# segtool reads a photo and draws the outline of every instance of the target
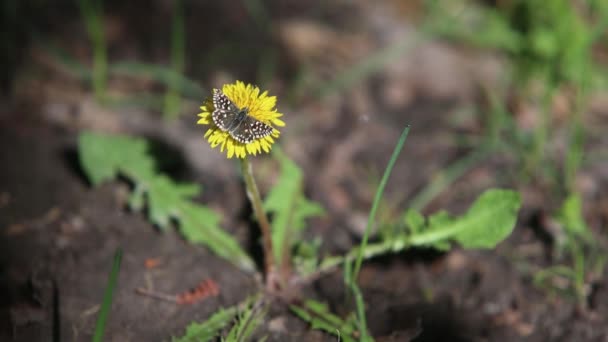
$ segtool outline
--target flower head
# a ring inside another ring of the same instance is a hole
[[[237,83],[224,85],[221,90],[214,89],[213,97],[206,99],[201,108],[202,112],[197,115],[201,118],[196,123],[209,126],[204,136],[209,142],[212,148],[219,146],[221,152],[226,152],[228,158],[235,156],[239,158],[245,158],[248,154],[255,155],[262,152],[269,152],[275,140],[279,137],[280,133],[274,126],[281,127],[286,124],[279,118],[284,115],[276,111],[276,97],[267,95],[266,91],[261,94],[259,88],[250,84],[245,85],[242,81],[235,81]]]

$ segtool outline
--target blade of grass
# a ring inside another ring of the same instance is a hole
[[[585,86],[582,86],[579,90],[576,107],[573,112],[572,127],[570,127],[569,137],[569,141],[564,162],[564,173],[566,192],[574,192],[576,176],[582,164],[584,156],[584,150],[585,132],[581,118],[584,105],[582,98],[585,97]]]
[[[326,304],[309,299],[295,305],[290,305],[290,309],[301,319],[307,322],[313,330],[320,330],[337,337],[339,341],[348,342],[352,342],[356,341],[355,335],[358,335],[358,329],[355,322],[350,317],[343,319],[331,312]]]
[[[581,76],[576,95],[574,107],[572,113],[572,123],[569,134],[569,141],[564,162],[564,181],[567,192],[574,192],[576,176],[581,166],[584,156],[585,130],[582,117],[583,116],[588,98],[590,75],[590,63],[581,63],[581,67],[580,74]],[[583,59],[589,60],[592,46],[590,43],[587,48],[582,51]]]
[[[258,300],[251,305],[251,306],[244,309],[239,316],[237,322],[231,329],[223,342],[243,342],[251,340],[251,336],[263,321],[266,313],[266,308],[263,300]]]
[[[116,285],[122,257],[122,251],[119,247],[115,253],[114,259],[112,267],[106,288],[104,294],[101,309],[97,321],[95,330],[92,341],[95,342],[99,342],[103,341],[103,337],[107,320],[111,306],[114,292]]]
[[[273,34],[272,29],[273,25],[271,17],[264,1],[258,0],[245,0],[241,3],[251,19],[259,29],[261,31],[265,34]],[[278,64],[278,51],[270,46],[269,47],[261,51],[257,67],[257,83],[261,85],[269,83],[273,78],[276,73]]]
[[[354,295],[356,306],[357,314],[357,318],[358,328],[360,335],[359,342],[369,342],[373,341],[372,337],[369,334],[367,327],[365,312],[365,303],[363,297],[359,288],[355,282],[350,283],[350,289]]]
[[[31,35],[36,45],[41,46],[59,66],[61,71],[69,73],[69,75],[85,82],[91,82],[92,76],[91,72],[88,67],[78,61],[64,49],[54,43],[40,32],[32,31]]]
[[[182,2],[179,0],[173,2],[173,19],[171,45],[171,68],[173,72],[169,82],[167,92],[165,96],[165,102],[164,117],[168,120],[175,118],[179,114],[180,106],[180,96],[178,90],[178,81],[175,75],[182,75],[184,68],[185,33]]]
[[[356,308],[357,325],[359,332],[359,342],[372,342],[373,340],[369,334],[367,327],[365,311],[365,303],[363,297],[359,288],[352,273],[352,264],[350,261],[346,261],[344,265],[344,280],[354,296]]]
[[[549,163],[544,163],[546,158],[546,149],[549,137],[549,132],[551,124],[551,107],[553,99],[559,86],[557,82],[551,79],[550,76],[546,76],[544,93],[542,98],[541,111],[539,115],[540,121],[538,125],[534,130],[532,140],[533,138],[531,149],[527,151],[526,160],[524,170],[524,177],[529,179],[535,175],[541,166],[549,166]]]
[[[242,4],[250,17],[258,28],[266,32],[270,32],[272,24],[270,16],[267,9],[265,7],[265,2],[258,0],[244,0]]]
[[[92,85],[97,101],[103,102],[105,94],[108,67],[107,56],[107,52],[103,30],[102,15],[102,4],[101,0],[80,0],[79,2],[81,13],[85,22],[87,31],[93,47],[93,70]]]
[[[368,219],[368,220],[360,246],[352,275],[353,282],[357,277],[360,270],[364,252],[366,248],[369,236],[369,232],[373,223],[374,223],[377,210],[380,202],[386,185],[395,163],[403,147],[408,135],[410,128],[409,124],[403,131],[386,168],[374,198]]]

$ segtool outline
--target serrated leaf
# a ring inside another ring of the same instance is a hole
[[[169,178],[163,175],[159,175],[154,178],[154,182],[153,186],[149,186],[147,192],[149,203],[149,219],[160,227],[164,229],[168,228],[171,219],[177,217],[181,207],[185,201],[200,193],[200,186],[193,184],[178,184],[174,182]]]
[[[305,227],[305,220],[312,217],[323,215],[324,211],[320,205],[307,199],[304,195],[302,189],[302,183],[303,181],[302,172],[297,165],[278,150],[277,148],[274,153],[280,164],[281,172],[279,179],[273,188],[271,189],[264,202],[264,209],[273,214],[272,225],[272,237],[275,260],[283,260],[285,249],[289,249]]]
[[[113,178],[120,174],[129,178],[134,184],[134,189],[129,199],[129,206],[135,210],[141,210],[147,200],[149,220],[164,231],[170,226],[172,220],[176,220],[179,224],[179,230],[188,241],[205,245],[218,255],[227,259],[242,268],[250,271],[255,267],[253,262],[231,235],[219,227],[220,220],[219,216],[209,208],[191,202],[191,198],[199,194],[201,190],[199,184],[180,184],[175,182],[167,176],[156,172],[154,160],[148,155],[148,144],[144,139],[91,133],[83,133],[79,138],[79,157],[84,171],[94,185]]]
[[[447,225],[453,222],[454,220],[447,211],[443,210],[441,210],[433,214],[428,217],[428,224],[430,228],[437,227],[442,227]]]
[[[143,209],[145,204],[145,189],[140,185],[136,184],[132,191],[131,195],[129,196],[128,203],[130,209],[134,211],[139,211]]]
[[[97,185],[104,181],[110,180],[116,177],[121,165],[130,164],[133,169],[154,169],[154,162],[147,154],[148,147],[146,141],[141,139],[127,137],[106,135],[89,132],[80,134],[78,143],[80,164],[93,185]]]
[[[225,339],[221,340],[225,342],[236,342],[249,341],[256,329],[263,321],[265,311],[259,305],[255,304],[254,305],[247,307],[240,315],[235,325],[231,329]]]
[[[243,250],[235,239],[225,231],[217,228],[219,224],[220,217],[211,209],[193,204],[185,203],[180,209],[181,210],[180,231],[186,239],[192,242],[204,244],[217,255],[231,261],[242,269],[249,271],[255,270],[255,265],[247,253]]]
[[[417,227],[420,231],[415,233],[409,232],[403,232],[375,243],[371,243],[363,249],[363,258],[368,259],[388,253],[397,253],[416,246],[432,247],[442,250],[448,250],[455,241],[465,248],[493,248],[510,234],[514,228],[521,203],[519,194],[515,191],[498,189],[490,189],[480,196],[466,213],[460,217],[452,218],[443,210],[429,217],[422,227]],[[347,261],[355,259],[359,252],[359,248],[353,248],[346,254],[342,256],[331,256],[325,257],[319,262],[318,270],[330,270]],[[419,217],[414,213],[410,217],[415,217],[412,221],[414,225],[419,225]]]
[[[171,342],[206,342],[216,338],[222,329],[233,321],[238,312],[237,307],[231,307],[227,309],[221,309],[212,315],[209,319],[202,323],[191,323],[187,328],[184,336],[177,338],[173,338]]]
[[[321,330],[333,335],[338,336],[345,342],[353,342],[356,340],[353,336],[357,330],[356,327],[356,321],[352,319],[344,320],[332,313],[329,309],[326,304],[312,300],[306,300],[302,306],[291,305],[290,309],[299,317],[310,324],[312,329]]]

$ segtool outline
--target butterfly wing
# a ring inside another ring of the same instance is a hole
[[[227,96],[217,89],[214,89],[213,99],[213,104],[215,109],[212,113],[212,119],[215,125],[223,131],[228,131],[230,127],[236,118],[238,113],[238,109]]]
[[[212,118],[215,125],[223,131],[228,131],[233,138],[239,142],[247,144],[257,139],[263,138],[271,134],[273,130],[272,126],[266,124],[248,115],[245,116],[239,115],[239,110],[226,95],[219,90],[215,89],[213,96],[213,103],[215,109],[212,114]]]
[[[254,140],[266,137],[272,133],[273,129],[271,126],[264,123],[248,115],[239,126],[234,130],[230,132],[231,136],[236,140],[242,143],[248,144]]]

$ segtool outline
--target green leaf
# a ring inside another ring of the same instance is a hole
[[[406,213],[404,218],[406,226],[409,228],[410,232],[414,234],[420,232],[424,228],[425,224],[425,219],[423,215],[417,210],[410,208]]]
[[[446,213],[441,212],[430,217],[427,229],[420,233],[412,235],[408,239],[409,244],[416,246],[433,245],[439,242],[451,240],[458,242],[462,247],[471,249],[482,248],[493,248],[511,233],[517,220],[517,214],[521,205],[520,195],[512,190],[490,189],[483,193],[463,216],[452,219]]]
[[[559,222],[563,225],[565,230],[570,233],[581,236],[589,233],[589,229],[584,220],[582,213],[582,200],[579,194],[573,193],[568,196],[564,202],[560,211],[558,217]]]
[[[283,260],[285,252],[291,249],[301,232],[305,227],[305,220],[312,217],[324,215],[324,209],[318,203],[308,200],[304,195],[302,187],[303,179],[302,172],[298,166],[284,155],[279,149],[275,149],[273,154],[280,163],[281,171],[278,182],[271,189],[264,202],[264,209],[273,214],[272,225],[272,237],[275,256],[275,260]]]
[[[431,227],[442,227],[447,225],[448,224],[453,222],[454,220],[449,214],[446,210],[441,210],[437,212],[428,217],[428,225]]]
[[[329,308],[324,304],[320,302],[312,300],[306,300],[302,306],[293,305],[289,308],[299,317],[310,324],[312,329],[321,330],[333,335],[338,336],[345,342],[356,342],[355,336],[357,332],[357,323],[351,316],[349,319],[345,320],[330,312]]]
[[[300,240],[295,244],[293,256],[292,258],[294,267],[298,274],[302,276],[307,276],[313,274],[317,269],[319,262],[320,249],[322,241],[320,237],[315,237],[312,241]]]
[[[237,306],[226,309],[221,309],[212,315],[209,319],[202,323],[191,323],[187,328],[184,336],[177,338],[173,338],[171,342],[206,342],[216,338],[222,329],[230,323],[231,323],[238,312]]]
[[[134,184],[134,188],[129,200],[129,206],[135,210],[142,210],[147,201],[149,220],[163,230],[167,230],[170,226],[173,219],[179,223],[179,231],[188,241],[206,246],[219,256],[223,257],[246,270],[251,270],[255,268],[254,263],[234,238],[219,226],[220,218],[216,213],[207,207],[191,202],[192,198],[200,194],[201,190],[200,186],[196,184],[180,184],[175,182],[167,176],[156,172],[154,160],[148,155],[148,143],[143,139],[108,135],[86,132],[79,137],[79,155],[82,167],[94,186],[114,178],[120,174],[129,178]]]
[[[119,136],[104,135],[90,132],[84,132],[79,137],[79,157],[81,165],[93,185],[98,185],[104,181],[110,180],[116,177],[121,165],[131,164],[131,168],[138,170],[152,170],[155,168],[154,161],[147,154],[148,146],[146,141],[141,139]]]
[[[455,238],[463,248],[493,248],[500,242],[509,236],[514,228],[517,220],[518,212],[521,206],[521,200],[518,192],[507,190],[493,189],[485,192],[477,199],[464,217],[457,221],[454,225],[460,224],[464,228],[460,228]]]
[[[168,228],[173,217],[177,217],[180,212],[184,214],[183,206],[185,201],[199,194],[201,190],[199,186],[195,184],[178,184],[174,182],[169,178],[163,175],[159,175],[154,178],[153,186],[148,187],[147,196],[148,194],[149,217],[150,221],[164,229]]]
[[[225,342],[240,342],[249,341],[256,328],[262,323],[265,315],[265,312],[258,303],[254,302],[249,306],[240,314],[236,324],[231,329],[225,339],[221,340]]]
[[[93,338],[93,342],[99,342],[103,341],[103,337],[106,325],[107,320],[111,309],[112,301],[116,286],[118,278],[118,274],[120,270],[120,266],[122,258],[122,249],[117,249],[115,253],[114,258],[113,265],[109,277],[108,281],[99,313],[96,324],[95,332]]]
[[[254,263],[233,237],[225,231],[219,227],[220,218],[214,211],[209,208],[191,203],[184,203],[181,207],[180,224],[179,228],[184,237],[189,241],[202,244],[206,246],[216,254],[232,262],[244,270],[253,271],[255,267]]]
[[[413,230],[402,232],[384,239],[378,242],[371,243],[363,249],[359,246],[350,250],[347,254],[340,256],[329,256],[322,259],[319,263],[317,272],[323,272],[332,269],[345,262],[358,258],[361,250],[364,260],[388,253],[397,253],[416,246],[432,247],[442,250],[448,250],[453,242],[459,243],[462,247],[471,249],[492,248],[507,237],[514,229],[519,209],[521,205],[520,195],[516,191],[497,189],[490,189],[482,194],[465,214],[459,217],[452,218],[444,210],[432,215],[420,226],[420,215],[411,210],[406,216],[406,221],[412,222],[407,227],[417,227]]]

